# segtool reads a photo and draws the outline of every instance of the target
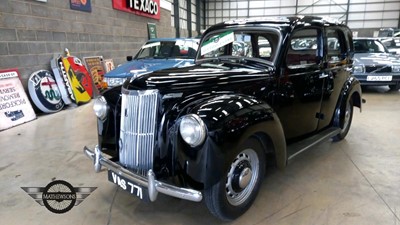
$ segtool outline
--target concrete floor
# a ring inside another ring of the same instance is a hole
[[[222,224],[210,215],[203,204],[190,202],[161,195],[155,203],[144,203],[126,193],[107,181],[106,171],[95,174],[91,162],[81,153],[84,145],[92,146],[96,145],[96,122],[91,103],[72,109],[67,109],[55,114],[40,116],[37,120],[0,132],[0,194],[0,224],[166,224]],[[337,143],[328,142],[322,143],[294,159],[284,171],[274,170],[268,172],[256,202],[245,215],[233,222],[224,224],[275,224],[314,225],[331,224],[396,225],[400,223],[400,92],[388,92],[388,87],[366,88],[363,97],[367,100],[362,113],[355,111],[352,128],[344,141]],[[55,179],[64,179],[76,187],[98,187],[83,203],[64,214],[54,214],[38,204],[19,187],[43,187]]]

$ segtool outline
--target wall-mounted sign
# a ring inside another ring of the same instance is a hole
[[[72,88],[67,75],[64,71],[62,60],[62,56],[57,56],[59,57],[54,57],[51,61],[51,67],[58,87],[60,91],[63,102],[67,105],[68,105],[72,104],[72,100],[75,100],[73,95]]]
[[[105,72],[107,73],[114,69],[115,68],[114,64],[113,59],[104,59],[104,64]]]
[[[83,59],[88,70],[92,78],[94,84],[98,91],[105,89],[105,85],[103,81],[105,72],[103,65],[103,57],[101,56],[93,56],[89,57],[84,57]]]
[[[113,8],[119,10],[136,14],[136,15],[143,16],[159,20],[160,18],[160,0],[112,0],[113,6]]]
[[[83,63],[78,57],[73,56],[69,56],[65,58],[67,58],[70,64],[72,69],[75,74],[77,79],[84,89],[90,96],[91,98],[93,95],[93,81],[90,74]]]
[[[91,0],[70,0],[70,8],[74,10],[78,10],[81,11],[90,12],[92,11],[91,6]]]
[[[73,56],[69,56],[65,57],[60,56],[52,59],[51,64],[52,69],[63,100],[66,105],[73,103],[79,104],[86,103],[90,101],[93,93],[92,80],[89,74],[79,58]]]
[[[150,39],[157,38],[157,34],[156,25],[153,23],[149,23],[147,24],[148,32],[148,38]]]
[[[60,111],[64,107],[64,103],[61,97],[61,94],[58,87],[54,77],[50,71],[44,70],[39,70],[32,73],[29,79],[28,83],[28,87],[29,93],[33,102],[36,106],[38,108],[42,111],[46,113],[51,113]]]
[[[36,117],[35,113],[25,92],[19,77],[17,69],[11,69],[7,70],[0,70],[0,131],[35,119]]]
[[[63,64],[65,71],[67,74],[71,85],[75,100],[75,103],[79,105],[79,104],[86,103],[90,101],[93,95],[93,91],[92,80],[89,74],[79,58],[72,56],[67,56],[62,59]]]

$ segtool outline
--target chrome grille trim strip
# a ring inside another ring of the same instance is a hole
[[[138,171],[142,171],[141,175],[146,176],[146,171],[153,169],[153,160],[156,129],[157,114],[159,98],[158,90],[147,90],[143,91],[127,90],[123,88],[122,91],[121,114],[120,140],[119,143],[120,147],[119,158],[121,165],[122,165],[130,169],[137,169]]]

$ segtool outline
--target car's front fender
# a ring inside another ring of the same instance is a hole
[[[286,144],[282,127],[278,117],[269,105],[252,97],[241,95],[221,95],[199,103],[187,112],[199,115],[207,126],[207,137],[204,143],[200,147],[193,148],[186,144],[179,135],[177,139],[179,151],[178,156],[179,164],[184,166],[185,174],[195,181],[204,185],[205,189],[218,181],[228,168],[231,163],[226,160],[232,158],[231,154],[233,149],[252,136],[259,139],[259,140],[265,148],[266,153],[274,153],[276,158],[276,162],[279,168],[283,168],[286,163]]]

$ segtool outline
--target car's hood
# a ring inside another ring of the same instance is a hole
[[[400,64],[400,58],[397,56],[392,54],[386,53],[358,53],[354,54],[354,63],[360,65],[360,64],[367,65],[385,65]]]
[[[124,78],[128,77],[135,76],[145,73],[159,70],[174,67],[181,67],[190,65],[194,63],[194,59],[143,59],[139,60],[134,60],[123,64],[117,67],[113,70],[105,74],[105,77],[120,78]]]
[[[129,83],[125,83],[124,87],[128,89],[144,90],[145,89],[155,89],[172,91],[176,91],[196,89],[211,89],[228,85],[228,86],[232,87],[234,86],[251,85],[257,82],[263,82],[271,78],[275,71],[274,66],[265,66],[262,68],[258,68],[245,66],[221,67],[211,65],[206,65],[197,65],[181,68],[171,68],[142,75],[135,78],[131,78]]]

